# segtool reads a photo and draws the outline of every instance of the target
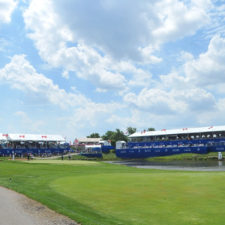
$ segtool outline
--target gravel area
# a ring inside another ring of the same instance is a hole
[[[35,201],[30,199],[23,195],[8,189],[0,187],[0,225],[78,225],[77,223],[70,219],[51,210],[45,206]]]

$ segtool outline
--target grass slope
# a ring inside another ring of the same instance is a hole
[[[183,160],[218,160],[218,153],[216,152],[211,152],[207,154],[196,154],[192,153],[178,154],[166,156],[156,157],[148,158],[145,160],[150,161],[164,161]],[[225,152],[222,152],[223,158],[224,160],[225,156]]]
[[[174,171],[145,170],[116,165],[106,164],[99,162],[83,165],[78,162],[72,164],[60,163],[53,159],[49,164],[44,160],[37,163],[31,163],[0,161],[0,185],[13,189],[41,202],[53,209],[68,216],[77,221],[88,225],[97,224],[102,225],[107,224],[148,225],[152,224],[157,225],[191,225],[197,224],[201,225],[206,224],[220,225],[224,224],[225,216],[224,212],[225,208],[225,172],[196,172]]]

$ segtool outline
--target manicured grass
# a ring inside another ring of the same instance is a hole
[[[72,165],[64,163],[59,164],[58,160],[53,160],[46,163],[47,160],[33,161],[34,163],[0,161],[0,185],[8,187],[24,194],[45,204],[51,208],[70,217],[79,222],[90,225],[97,224],[102,225],[107,224],[148,225],[202,225],[204,224],[223,225],[225,220],[225,172],[202,172],[168,171],[139,169],[118,165],[114,165],[98,162],[83,165],[76,161]]]
[[[46,159],[44,160],[28,160],[30,161],[25,160],[24,162],[29,163],[36,163],[41,164],[39,163],[43,164],[41,163],[50,164],[59,164],[74,165],[93,165],[98,163],[94,161],[90,161],[76,160],[50,160]]]
[[[164,161],[181,160],[218,160],[218,153],[216,152],[211,152],[207,154],[193,154],[193,153],[177,154],[168,156],[156,157],[148,158],[145,160],[150,161]],[[223,158],[225,158],[225,152],[222,152]]]

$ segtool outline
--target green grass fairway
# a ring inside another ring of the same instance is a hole
[[[59,164],[59,160],[43,160],[31,161],[33,163],[0,161],[0,185],[13,189],[41,202],[53,209],[68,216],[84,225],[108,225],[112,224],[143,225],[223,225],[225,220],[225,172],[204,172],[166,171],[139,169],[118,165],[114,165],[97,162],[83,165],[78,162],[74,161],[72,165],[67,163]]]
[[[44,159],[42,160],[31,160],[27,161],[27,160],[23,162],[30,163],[43,163],[47,164],[45,163],[50,164],[63,164],[78,165],[93,165],[98,163],[94,161],[76,160],[50,160]]]

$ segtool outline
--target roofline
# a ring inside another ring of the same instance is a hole
[[[0,140],[20,141],[64,141],[64,142],[66,141],[64,137],[60,135],[44,134],[37,134],[19,133],[9,133],[5,134],[1,133],[0,136]]]
[[[167,130],[168,129],[163,129],[159,131],[149,131],[137,132],[129,136],[130,137],[138,137],[155,136],[164,136],[169,135],[186,134],[201,133],[216,132],[225,131],[225,126],[210,126],[208,127],[190,128],[175,129],[171,129]]]

